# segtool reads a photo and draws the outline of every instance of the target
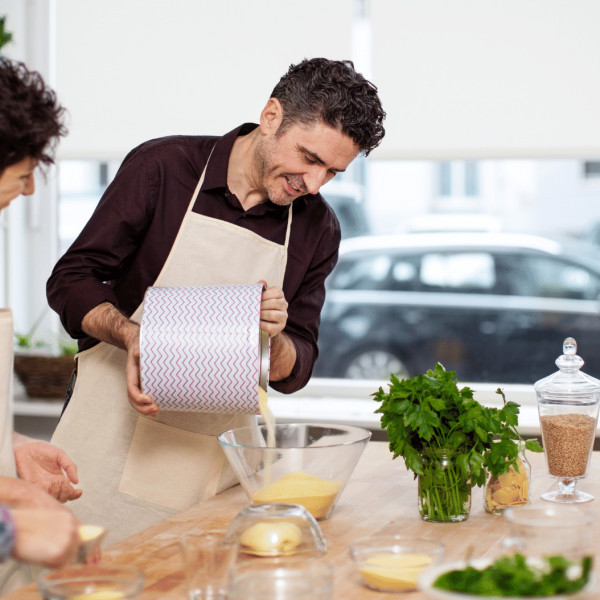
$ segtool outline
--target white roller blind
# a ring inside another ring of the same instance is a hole
[[[324,56],[334,59],[351,59],[352,4],[350,0],[304,0],[300,3],[283,0],[107,0],[99,1],[57,0],[57,93],[70,113],[69,135],[60,143],[59,157],[121,158],[133,147],[150,138],[173,134],[223,134],[246,121],[256,121],[274,86],[290,65],[308,57]]]
[[[600,156],[600,85],[599,68],[600,46],[600,1],[589,0],[371,0],[373,52],[373,81],[379,86],[383,103],[388,115],[386,122],[387,135],[381,147],[373,154],[373,158],[582,157]]]

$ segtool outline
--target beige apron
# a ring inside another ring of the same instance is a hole
[[[11,309],[0,309],[0,445],[0,475],[7,477],[16,477],[16,470],[14,458],[12,439],[12,426],[10,410],[10,398],[13,373],[13,319]],[[0,597],[32,582],[31,567],[27,565],[20,565],[12,559],[0,564]]]
[[[249,415],[169,412],[161,411],[156,419],[141,417],[128,403],[125,377],[126,351],[101,342],[93,348],[78,354],[78,373],[72,398],[52,438],[52,443],[65,450],[78,467],[82,497],[68,505],[82,522],[102,525],[108,529],[106,544],[114,543],[209,498],[237,482],[216,439],[216,435],[228,429],[256,424],[256,417]],[[263,279],[271,286],[283,287],[292,214],[290,205],[285,245],[279,245],[235,225],[193,213],[192,209],[204,178],[204,172],[194,193],[172,249],[154,286],[189,286],[227,284],[251,284]],[[140,305],[131,318],[137,322],[141,320],[142,309]]]

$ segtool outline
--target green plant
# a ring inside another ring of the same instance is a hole
[[[68,342],[62,341],[59,342],[60,351],[61,355],[66,356],[74,356],[78,351],[78,347],[77,342],[73,341]]]
[[[538,562],[534,565],[529,564],[524,556],[518,553],[511,556],[503,556],[484,569],[479,570],[469,566],[461,570],[455,570],[444,573],[434,583],[434,587],[478,596],[546,597],[565,594],[571,594],[582,589],[589,581],[594,561],[591,556],[584,557],[580,564],[559,555],[547,557],[543,562]],[[573,566],[579,574],[572,576]]]
[[[47,309],[44,309],[27,333],[23,334],[16,332],[14,334],[16,341],[15,346],[17,350],[46,349],[51,348],[51,344],[45,341],[41,340],[34,341],[34,337],[46,314]],[[78,351],[77,342],[69,338],[67,339],[58,339],[59,356],[75,355]]]
[[[12,34],[10,32],[6,31],[5,27],[6,17],[0,17],[0,50],[4,46],[12,42],[13,38]]]
[[[519,407],[515,402],[505,402],[502,409],[484,407],[473,398],[473,392],[469,387],[457,388],[456,372],[447,372],[439,362],[434,369],[407,379],[400,380],[392,374],[388,393],[381,388],[372,396],[382,405],[374,412],[382,414],[381,425],[387,431],[394,458],[402,456],[408,469],[435,487],[435,494],[425,501],[430,511],[436,514],[454,514],[461,510],[462,502],[456,490],[463,489],[470,478],[471,485],[482,486],[486,480],[486,469],[495,477],[508,472],[511,465],[518,470],[517,460],[521,438],[517,431]],[[442,472],[430,461],[423,461],[424,450],[444,450],[453,454],[454,465]],[[527,450],[537,452],[543,451],[536,440],[526,440]]]

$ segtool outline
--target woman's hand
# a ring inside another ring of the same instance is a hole
[[[48,568],[58,568],[68,565],[73,560],[80,545],[81,541],[78,531],[78,522],[69,510],[27,509],[14,509],[12,513],[15,529],[15,543],[12,554],[16,560],[27,563],[41,565]]]
[[[57,500],[62,503],[79,498],[82,494],[82,490],[74,488],[72,484],[78,484],[77,467],[63,450],[45,442],[26,439],[22,443],[13,445],[17,473],[20,479],[28,482],[47,493]]]

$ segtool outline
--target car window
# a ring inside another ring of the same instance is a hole
[[[357,202],[354,198],[328,194],[325,194],[325,199],[333,209],[340,223],[342,239],[367,234],[369,230],[368,218],[365,210],[363,204]]]
[[[391,268],[388,289],[395,291],[416,291],[418,284],[418,277],[419,273],[420,257],[414,256],[403,256],[401,257],[395,257]]]
[[[527,256],[522,259],[528,275],[527,280],[522,282],[520,286],[520,295],[528,295],[540,297],[588,300],[596,299],[600,293],[600,280],[598,276],[584,268],[564,261],[545,257]]]
[[[429,253],[423,255],[421,264],[420,279],[424,289],[433,288],[440,291],[459,293],[492,293],[496,284],[495,262],[492,255],[484,252],[458,252],[454,253]]]
[[[392,259],[387,255],[380,254],[365,257],[349,258],[341,259],[332,275],[331,288],[336,289],[382,290],[387,289],[392,263]]]

